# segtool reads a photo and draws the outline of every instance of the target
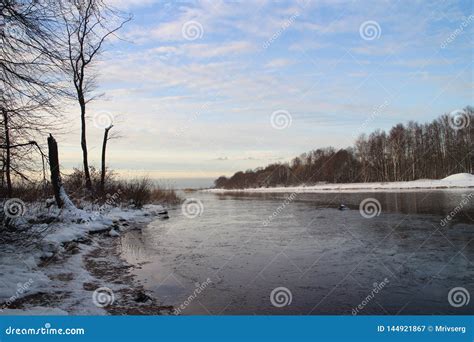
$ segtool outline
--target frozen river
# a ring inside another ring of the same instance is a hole
[[[197,192],[185,193],[185,197],[200,200],[202,207],[193,202],[184,216],[181,206],[169,210],[170,220],[156,220],[140,231],[132,231],[121,237],[121,253],[127,261],[138,266],[134,273],[163,304],[180,308],[179,314],[292,314],[474,314],[474,298],[468,299],[474,295],[474,197],[472,189],[451,191],[443,190],[399,193],[301,194],[218,194]],[[375,209],[375,217],[369,208],[361,213],[358,205],[366,199]],[[341,202],[348,206],[349,210],[337,210]],[[193,217],[192,209],[197,209],[201,215]]]

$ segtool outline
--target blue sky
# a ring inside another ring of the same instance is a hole
[[[110,166],[126,174],[148,174],[153,177],[214,177],[289,159],[308,150],[327,146],[346,147],[352,144],[358,134],[412,120],[423,122],[473,103],[473,45],[474,19],[471,1],[244,1],[190,1],[114,0],[108,2],[135,17],[120,34],[121,40],[110,42],[98,65],[100,90],[107,95],[91,105],[89,137],[92,161],[99,164],[101,131],[93,125],[94,117],[105,112],[114,117],[115,127],[122,137],[110,143],[109,156]],[[64,161],[67,167],[80,166],[80,148],[69,136],[64,142]],[[79,128],[73,119],[70,135],[79,138]],[[77,110],[74,106],[69,112],[74,119]]]

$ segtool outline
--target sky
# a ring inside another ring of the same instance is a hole
[[[153,178],[212,178],[287,160],[308,151],[327,146],[339,148],[351,146],[358,135],[413,120],[426,123],[441,115],[473,104],[473,50],[474,14],[471,1],[264,1],[187,1],[109,0],[109,4],[133,15],[133,20],[106,47],[97,65],[99,91],[105,95],[90,105],[88,111],[89,152],[92,164],[99,165],[104,121],[113,120],[115,132],[121,136],[109,142],[108,165],[125,176],[148,175]],[[61,158],[66,168],[81,167],[79,108],[73,105],[67,109],[69,132],[60,138]]]

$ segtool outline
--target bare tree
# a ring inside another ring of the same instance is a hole
[[[368,135],[363,134],[356,140],[353,148],[337,150],[331,147],[312,151],[294,159],[290,163],[272,164],[255,170],[239,171],[229,178],[221,177],[215,181],[215,187],[232,188],[306,184],[321,182],[370,182],[407,181],[425,178],[437,179],[461,172],[473,173],[474,129],[474,109],[470,105],[458,113],[457,122],[452,115],[444,115],[429,123],[421,124],[410,122],[406,126],[402,124],[395,125],[388,133],[382,130],[377,130]]]
[[[81,127],[81,145],[83,157],[83,163],[86,186],[90,190],[92,187],[88,158],[86,126],[86,108],[88,103],[96,98],[98,94],[94,94],[95,86],[95,77],[97,74],[93,67],[104,46],[105,41],[112,36],[128,22],[131,18],[109,7],[101,0],[70,0],[63,2],[63,20],[65,25],[66,33],[67,57],[68,63],[66,71],[72,80],[75,90],[75,97],[79,104],[80,109]]]
[[[2,164],[2,182],[5,175],[8,196],[12,196],[12,180],[14,175],[27,180],[26,173],[35,169],[34,160],[31,156],[32,152],[39,151],[43,159],[40,145],[36,144],[36,139],[47,131],[53,129],[58,116],[55,106],[63,94],[61,86],[59,48],[57,17],[57,2],[51,1],[31,1],[1,0],[0,7],[3,28],[0,32],[0,121],[1,125],[0,146]]]

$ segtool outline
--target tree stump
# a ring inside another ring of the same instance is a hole
[[[58,149],[57,143],[53,136],[52,137],[51,133],[47,140],[48,142],[49,162],[50,166],[51,180],[52,185],[56,202],[59,208],[62,208],[64,203],[63,203],[60,191],[61,191],[62,184],[61,180],[59,164]]]

